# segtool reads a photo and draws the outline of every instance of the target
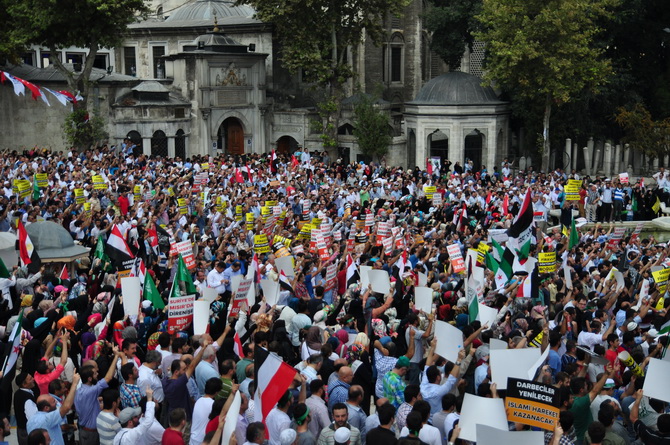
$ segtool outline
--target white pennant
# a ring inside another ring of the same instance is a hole
[[[5,72],[5,76],[12,82],[15,94],[18,95],[25,95],[25,88],[24,84],[11,75],[9,73]]]

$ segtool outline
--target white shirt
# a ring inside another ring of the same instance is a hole
[[[205,430],[206,426],[209,421],[208,417],[211,412],[211,408],[214,402],[213,398],[203,397],[196,401],[193,411],[191,433],[189,445],[200,445],[205,436]]]
[[[154,418],[147,431],[146,434],[142,435],[137,445],[160,445],[162,441],[162,437],[165,430],[165,428]]]
[[[144,364],[139,369],[139,376],[137,380],[137,386],[139,386],[142,396],[145,396],[147,387],[150,387],[154,392],[153,396],[156,402],[161,403],[164,398],[164,392],[160,378],[156,375],[155,371]]]
[[[419,439],[429,445],[442,445],[441,435],[438,429],[430,425],[426,424],[422,428],[419,433]],[[403,427],[400,434],[400,437],[404,437],[409,435],[409,431],[407,427]]]
[[[280,438],[281,433],[286,429],[290,428],[291,421],[289,416],[284,412],[275,407],[271,410],[266,419],[266,424],[269,436],[269,445],[281,445]]]
[[[207,278],[207,286],[211,288],[215,288],[219,294],[225,293],[226,288],[223,282],[224,278],[223,272],[219,273],[215,268],[208,273]]]
[[[142,436],[146,434],[154,420],[155,403],[152,401],[146,403],[146,415],[139,420],[139,425],[133,428],[122,428],[117,434],[114,439],[114,445],[137,445]]]
[[[603,342],[601,334],[592,333],[590,332],[582,331],[578,336],[578,345],[585,346],[592,350],[595,345],[602,344]]]

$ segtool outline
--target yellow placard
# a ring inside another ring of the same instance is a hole
[[[94,185],[94,189],[99,190],[103,190],[107,189],[107,185],[105,184],[104,179],[102,176],[98,175],[93,175],[92,179]]]
[[[184,215],[188,213],[188,210],[186,200],[185,198],[178,198],[179,213],[183,215]]]
[[[85,202],[84,190],[80,188],[76,188],[75,190],[74,188],[75,202],[78,204],[84,204]]]
[[[552,252],[540,252],[538,256],[539,264],[539,273],[552,273],[556,271],[556,251]]]
[[[566,201],[579,201],[580,197],[579,193],[582,186],[582,180],[569,179],[567,184],[564,189],[566,197],[565,196]]]
[[[48,175],[45,173],[39,173],[35,175],[36,177],[36,181],[38,185],[39,188],[47,188],[48,186]]]
[[[267,236],[264,233],[259,235],[254,235],[254,251],[257,253],[270,253],[271,249],[268,242]]]
[[[434,193],[435,194],[437,191],[436,186],[424,186],[424,192],[427,199],[432,199]]]

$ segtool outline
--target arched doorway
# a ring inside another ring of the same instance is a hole
[[[151,139],[151,155],[156,156],[167,157],[168,153],[167,147],[168,143],[166,134],[162,130],[157,130],[153,135]]]
[[[429,137],[430,157],[440,157],[443,162],[448,159],[449,155],[449,139],[447,135],[440,130],[436,130],[436,131],[430,134]]]
[[[410,129],[409,132],[408,142],[407,165],[408,168],[413,169],[416,164],[416,135],[414,129]]]
[[[176,132],[175,141],[175,157],[179,157],[182,161],[186,158],[185,141],[185,133],[181,128]]]
[[[133,155],[136,157],[142,154],[143,148],[142,135],[138,132],[134,130],[127,134],[126,138],[130,140],[131,144],[134,145],[133,150]]]
[[[474,130],[466,136],[465,139],[465,160],[473,160],[473,171],[479,171],[481,167],[482,161],[483,135],[478,130]]]
[[[234,155],[240,155],[244,153],[244,130],[242,124],[238,118],[230,117],[223,121],[223,122],[219,128],[217,137],[218,147],[224,150],[224,153]]]
[[[279,154],[288,155],[294,153],[298,148],[299,144],[297,140],[290,136],[282,136],[276,141],[277,147],[276,151],[278,155]]]

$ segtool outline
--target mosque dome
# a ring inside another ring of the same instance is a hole
[[[414,100],[410,103],[416,105],[472,105],[499,104],[503,102],[497,96],[490,86],[481,86],[482,79],[474,75],[461,72],[450,72],[439,76],[429,81],[425,85],[419,92]]]
[[[38,254],[43,261],[51,262],[56,261],[68,261],[88,254],[89,249],[79,245],[75,244],[73,239],[69,232],[62,226],[53,222],[48,221],[44,222],[38,222],[27,225],[26,229],[35,248]]]
[[[247,5],[243,5],[235,6],[233,1],[227,0],[196,0],[185,4],[175,10],[166,18],[165,22],[200,22],[213,23],[215,16],[221,22],[228,18],[240,17],[241,18],[252,18],[255,13],[254,9]]]

